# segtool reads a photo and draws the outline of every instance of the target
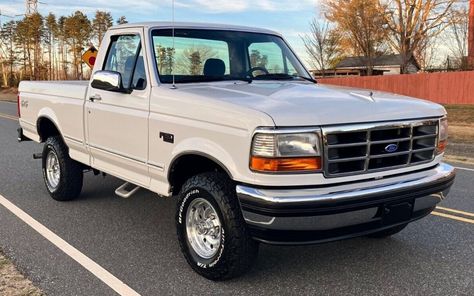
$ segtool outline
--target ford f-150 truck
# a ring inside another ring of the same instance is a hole
[[[36,82],[25,81],[20,84],[18,102],[20,120],[19,139],[45,143],[41,157],[45,185],[52,198],[63,202],[78,197],[83,185],[83,174],[89,172],[110,174],[124,180],[125,184],[116,189],[117,196],[128,197],[141,187],[166,197],[177,196],[176,219],[177,235],[184,257],[193,269],[206,278],[220,280],[237,276],[247,270],[255,260],[260,243],[285,245],[319,243],[359,236],[386,237],[401,231],[407,224],[428,215],[447,194],[455,176],[454,168],[442,162],[447,140],[446,110],[438,104],[391,94],[317,84],[281,35],[269,30],[226,25],[161,22],[119,25],[108,31],[100,48],[90,81]]]

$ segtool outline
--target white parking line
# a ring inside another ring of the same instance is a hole
[[[0,204],[3,206],[36,231],[53,244],[73,259],[107,285],[121,295],[134,296],[139,294],[109,272],[68,243],[33,218],[1,195],[0,196]]]
[[[457,169],[463,170],[470,171],[474,172],[474,169],[461,167],[453,166]]]

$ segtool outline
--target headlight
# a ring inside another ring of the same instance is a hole
[[[252,145],[250,168],[255,171],[266,172],[279,172],[302,171],[316,171],[321,169],[320,146],[320,140],[317,133],[313,132],[309,133],[257,133],[254,137]]]
[[[448,134],[448,124],[447,117],[444,117],[440,119],[439,126],[439,133],[438,138],[437,153],[439,154],[444,152],[446,148],[447,144]]]

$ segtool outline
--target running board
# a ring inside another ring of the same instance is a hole
[[[125,182],[124,184],[119,187],[115,190],[115,194],[123,198],[128,198],[130,197],[140,189],[140,187],[128,182]]]

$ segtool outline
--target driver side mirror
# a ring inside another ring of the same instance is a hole
[[[115,71],[98,71],[93,74],[91,85],[91,87],[98,89],[109,91],[118,92],[129,93],[128,89],[124,89],[122,85],[122,78],[120,73]]]

